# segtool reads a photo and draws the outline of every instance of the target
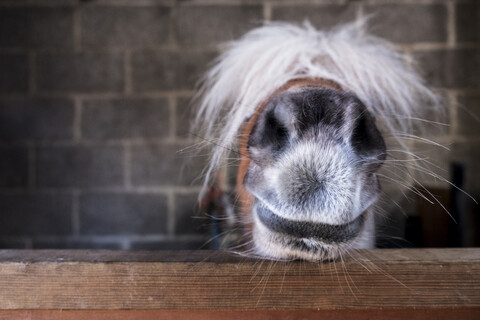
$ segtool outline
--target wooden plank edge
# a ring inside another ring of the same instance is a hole
[[[168,320],[180,320],[184,319],[199,320],[232,320],[251,319],[274,320],[312,319],[333,320],[341,319],[346,320],[377,319],[402,320],[406,319],[413,320],[455,319],[470,320],[477,320],[480,316],[480,308],[445,308],[441,309],[380,309],[358,310],[287,310],[277,311],[271,310],[241,311],[221,310],[215,311],[203,310],[189,311],[167,310],[0,310],[0,320],[53,320],[57,319],[68,320],[116,320],[120,319],[127,320],[155,320],[159,319]]]
[[[44,262],[87,262],[98,263],[121,262],[172,262],[197,263],[202,262],[225,263],[254,263],[260,261],[256,258],[243,256],[230,251],[192,250],[137,251],[123,250],[35,250],[0,249],[0,263],[15,262],[31,263]],[[473,261],[480,262],[480,248],[432,248],[416,249],[387,249],[357,250],[345,255],[344,259],[347,263],[351,261],[355,263],[359,260],[364,261],[390,263],[405,263],[420,262],[425,263],[452,262],[466,262]],[[302,261],[294,261],[285,263],[306,263]]]

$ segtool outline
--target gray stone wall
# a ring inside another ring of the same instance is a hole
[[[371,21],[371,31],[394,42],[400,49],[417,59],[428,81],[445,97],[449,104],[448,126],[434,132],[435,139],[449,146],[454,151],[449,153],[441,149],[420,149],[447,171],[441,173],[448,177],[448,163],[453,160],[461,161],[467,168],[467,190],[473,193],[479,192],[480,107],[480,3],[476,1],[450,0],[385,0],[345,1],[323,0],[302,1],[286,0],[195,0],[191,1],[147,0],[0,0],[0,248],[91,248],[158,249],[199,248],[208,238],[208,220],[195,210],[196,197],[201,181],[198,177],[203,159],[191,160],[189,155],[178,151],[188,147],[188,106],[197,79],[217,53],[217,43],[235,38],[266,20],[302,21],[308,19],[319,28],[328,27],[376,12]],[[435,185],[438,181],[424,177],[422,181]]]

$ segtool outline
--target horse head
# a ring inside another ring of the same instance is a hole
[[[354,25],[345,26],[330,32],[317,31],[308,25],[301,27],[288,24],[272,24],[253,30],[236,42],[232,42],[207,75],[201,90],[201,101],[196,120],[206,141],[215,141],[205,182],[207,188],[211,178],[225,163],[230,149],[240,156],[236,189],[243,235],[251,252],[261,256],[276,259],[304,259],[314,261],[334,259],[351,249],[373,247],[375,207],[381,191],[378,172],[392,147],[384,141],[385,135],[397,141],[396,149],[409,154],[408,145],[401,140],[412,133],[411,120],[422,118],[423,104],[437,105],[437,97],[424,84],[422,79],[407,66],[407,59],[381,39],[363,33]]]

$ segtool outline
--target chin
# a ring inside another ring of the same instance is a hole
[[[338,229],[339,225],[325,226],[321,227],[332,230],[325,235],[320,233],[312,237],[308,237],[296,236],[282,232],[274,231],[263,223],[255,212],[252,234],[253,236],[253,249],[256,255],[266,259],[287,261],[294,260],[304,260],[313,262],[330,261],[337,260],[354,249],[374,249],[375,241],[373,213],[365,212],[358,219],[364,220],[360,223],[359,221],[350,234],[341,241],[332,241],[331,237],[334,229]]]

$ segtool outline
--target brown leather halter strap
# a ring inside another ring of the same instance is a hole
[[[251,161],[247,148],[249,138],[252,130],[260,115],[268,103],[272,98],[280,93],[293,88],[308,87],[313,87],[337,90],[342,91],[341,86],[335,82],[330,80],[317,78],[309,79],[305,79],[294,79],[289,81],[276,90],[273,94],[259,104],[251,118],[245,123],[241,131],[240,140],[240,152],[241,158],[238,170],[236,188],[237,186],[237,194],[241,210],[241,214],[247,229],[250,229],[251,219],[248,218],[252,209],[254,198],[244,187],[243,182]]]

